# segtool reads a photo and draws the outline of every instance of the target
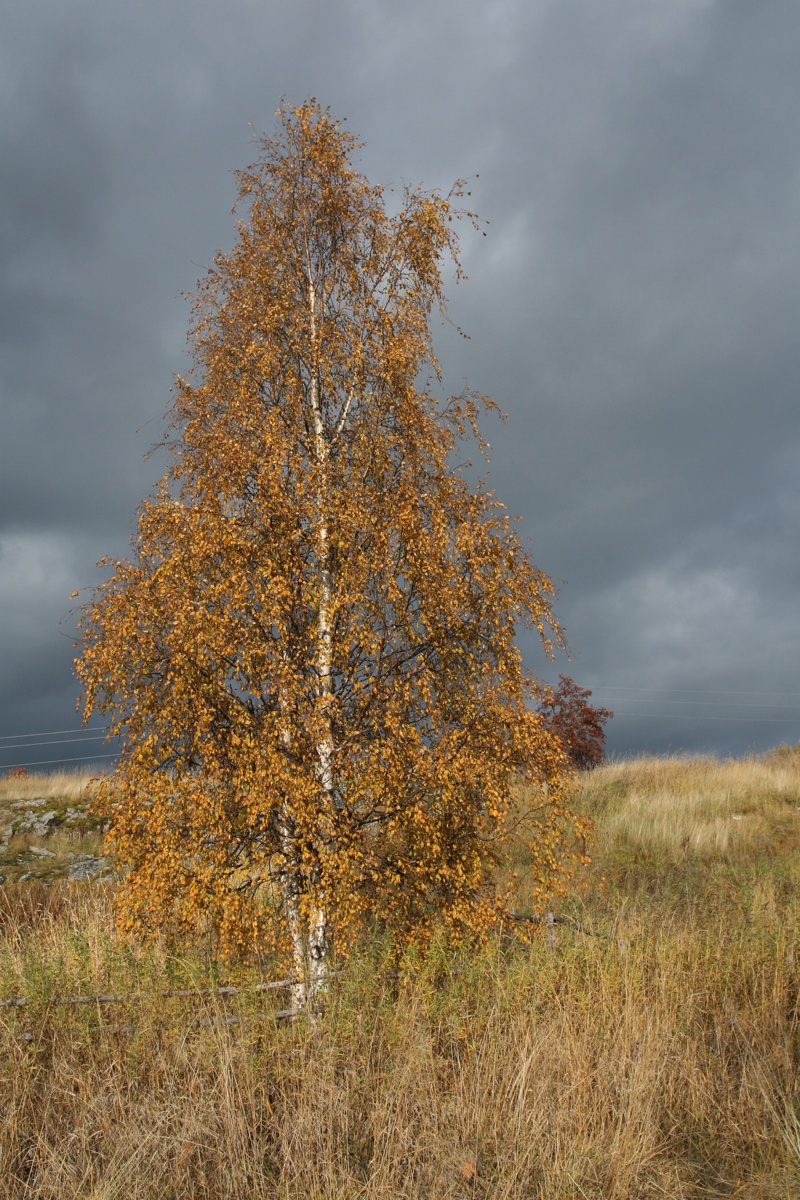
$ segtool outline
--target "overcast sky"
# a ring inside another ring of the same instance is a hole
[[[550,667],[532,642],[525,646],[529,667],[549,679],[564,670],[617,714],[607,734],[613,754],[680,751],[738,754],[800,739],[798,520],[800,516],[800,6],[796,0],[320,0],[133,0],[125,5],[91,0],[1,0],[0,91],[0,766],[105,753],[103,742],[64,743],[76,725],[70,591],[98,584],[97,558],[127,552],[136,506],[164,467],[145,453],[159,439],[173,375],[185,369],[186,292],[233,233],[234,169],[253,161],[253,131],[273,132],[277,104],[316,97],[367,143],[359,166],[376,183],[447,189],[457,176],[474,176],[474,205],[490,223],[487,238],[462,233],[468,280],[451,293],[450,317],[471,335],[467,343],[446,325],[435,335],[450,392],[468,384],[493,396],[509,419],[489,424],[493,487],[516,515],[537,564],[560,581],[559,612],[573,655]]]

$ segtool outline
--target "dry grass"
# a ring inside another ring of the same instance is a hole
[[[0,1073],[0,1198],[298,1198],[334,1200],[514,1198],[550,1200],[730,1197],[790,1200],[800,1194],[798,902],[800,878],[795,832],[800,760],[731,762],[651,760],[609,766],[584,778],[583,803],[598,819],[598,861],[573,909],[600,937],[560,927],[556,945],[499,940],[479,950],[433,948],[396,955],[384,943],[369,944],[334,985],[326,1015],[315,1028],[274,1020],[279,998],[245,991],[231,1000],[173,1001],[159,997],[168,984],[215,982],[215,964],[198,952],[181,961],[121,946],[110,920],[108,887],[15,887],[0,890],[0,989],[32,997],[26,1010],[0,1009],[0,1054],[9,1069]],[[148,998],[114,1008],[54,1004],[57,993],[136,990]],[[230,965],[227,978],[247,985],[255,965]]]
[[[76,769],[48,772],[36,772],[21,774],[10,772],[0,777],[0,807],[5,807],[12,802],[33,800],[43,798],[56,800],[67,805],[86,801],[91,791],[93,777],[84,770]]]
[[[775,849],[800,848],[800,753],[737,760],[644,758],[608,765],[600,772],[588,776],[584,788],[585,805],[599,817],[601,847],[624,846],[662,855],[674,860],[689,853],[709,858],[739,858],[767,853]]]

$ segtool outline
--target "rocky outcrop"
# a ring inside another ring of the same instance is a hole
[[[7,883],[22,883],[31,880],[46,884],[60,879],[78,882],[107,879],[115,874],[114,860],[101,853],[102,824],[84,805],[68,804],[51,796],[7,802],[0,809],[0,886]],[[44,846],[56,833],[69,836],[61,836]]]
[[[29,810],[20,818],[13,822],[12,827],[14,835],[30,835],[36,837],[45,837],[52,833],[61,823],[62,819],[57,812],[41,812],[34,810]]]
[[[71,881],[81,881],[108,877],[113,874],[113,865],[110,858],[102,856],[82,855],[77,857],[67,871],[67,879]]]

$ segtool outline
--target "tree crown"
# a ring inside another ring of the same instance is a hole
[[[211,917],[229,944],[247,945],[256,935],[309,940],[315,912],[345,934],[376,913],[400,931],[421,931],[440,918],[455,928],[482,928],[499,907],[492,876],[520,792],[534,797],[527,812],[537,886],[546,890],[563,869],[575,823],[568,810],[569,770],[561,744],[530,705],[541,693],[523,669],[514,634],[523,625],[537,630],[546,648],[561,635],[552,611],[553,584],[530,562],[498,499],[481,484],[472,488],[451,460],[458,441],[481,436],[477,420],[493,403],[469,391],[441,402],[429,320],[433,307],[443,307],[442,262],[451,257],[460,271],[456,227],[465,186],[459,182],[447,196],[406,188],[396,216],[387,214],[382,190],[361,176],[351,163],[359,142],[315,102],[280,110],[280,135],[262,141],[258,161],[238,174],[240,206],[237,243],[219,256],[197,288],[191,325],[192,374],[178,380],[171,416],[170,466],[157,492],[141,506],[132,559],[117,562],[81,615],[79,667],[86,714],[100,709],[125,742],[121,760],[101,794],[116,852],[130,867],[121,901],[122,921],[141,929]]]

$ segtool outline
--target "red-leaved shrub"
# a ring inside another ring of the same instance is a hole
[[[582,688],[571,678],[561,674],[558,690],[548,689],[547,699],[538,707],[547,727],[557,734],[574,765],[579,769],[589,769],[603,763],[605,756],[605,734],[603,726],[614,715],[609,709],[591,706],[587,700],[592,694],[590,690]]]

